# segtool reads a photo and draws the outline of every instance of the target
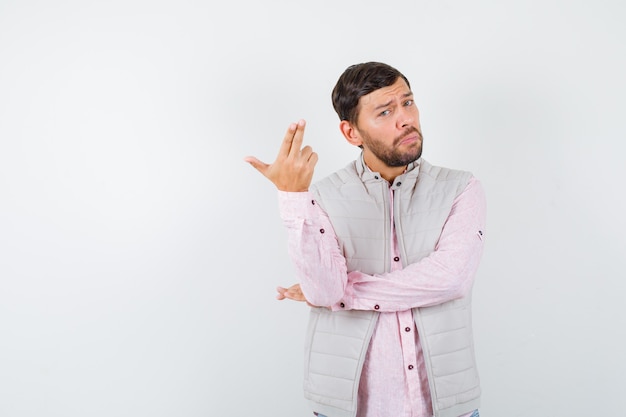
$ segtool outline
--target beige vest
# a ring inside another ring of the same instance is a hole
[[[378,312],[354,310],[332,312],[326,308],[312,308],[306,337],[304,384],[305,397],[311,401],[313,410],[329,417],[352,417],[356,415],[358,384],[371,337],[378,317]],[[318,182],[311,187],[317,201],[329,216],[347,263],[348,272],[356,270],[369,274],[387,273],[391,265],[390,252],[389,183],[378,174],[366,168],[361,157],[343,169]],[[471,299],[470,296],[430,307],[414,308],[413,314],[420,337],[429,381],[433,410],[436,417],[456,417],[478,408],[480,393],[479,380],[475,365],[471,318]],[[406,173],[396,178],[391,187],[394,191],[394,224],[404,266],[417,262],[434,250],[455,198],[465,189],[471,177],[470,173],[433,166],[421,159],[409,166]]]

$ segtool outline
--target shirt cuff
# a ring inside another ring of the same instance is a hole
[[[290,192],[278,190],[278,199],[280,215],[283,220],[300,219],[312,219],[318,217],[317,204],[312,193],[308,191],[304,192]]]
[[[345,288],[344,296],[335,304],[329,307],[332,311],[352,310],[354,305],[354,299],[353,288],[350,282],[348,282]]]

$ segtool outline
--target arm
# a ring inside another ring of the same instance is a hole
[[[286,133],[275,161],[271,164],[267,164],[250,155],[245,160],[273,183],[279,191],[279,202],[281,209],[281,215],[288,232],[289,252],[296,267],[296,272],[302,286],[303,291],[310,303],[322,306],[331,306],[343,296],[347,279],[345,261],[339,250],[337,241],[327,216],[317,205],[312,204],[313,198],[308,190],[318,158],[309,145],[302,147],[305,124],[304,119],[290,125]],[[305,300],[298,286],[294,294],[279,286],[277,299],[291,298],[300,301]]]
[[[401,311],[416,307],[435,305],[467,295],[471,289],[483,250],[486,205],[484,191],[479,181],[473,179],[455,201],[435,250],[428,256],[416,263],[407,266],[401,270],[379,275],[368,275],[357,271],[349,272],[345,294],[341,301],[344,307],[339,304],[332,306],[333,310],[348,309],[373,310],[377,304],[377,311]]]
[[[304,296],[310,304],[318,306],[330,306],[338,302],[344,294],[347,281],[347,273],[346,262],[340,250],[334,231],[326,213],[315,203],[311,193],[297,193],[279,192],[279,203],[280,213],[288,233],[288,251],[296,269],[296,274],[300,284],[293,296],[288,292],[279,291],[279,295],[299,301],[298,295]]]

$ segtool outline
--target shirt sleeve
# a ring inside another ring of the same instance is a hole
[[[297,277],[304,295],[308,302],[314,305],[328,307],[336,303],[344,296],[347,280],[347,274],[346,261],[342,254],[335,234],[327,214],[321,209],[310,192],[290,192],[278,191],[278,196],[280,215],[287,231],[288,247],[288,252],[295,267]]]
[[[333,310],[351,309],[385,311],[403,311],[411,308],[434,305],[466,296],[471,289],[482,255],[485,236],[486,216],[486,201],[483,187],[477,179],[472,178],[463,192],[456,198],[435,249],[430,255],[417,262],[397,271],[378,275],[370,275],[355,271],[349,273],[344,296],[340,301],[332,306]]]

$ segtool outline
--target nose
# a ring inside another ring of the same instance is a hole
[[[401,107],[401,111],[398,113],[397,126],[398,129],[403,129],[411,125],[415,122],[415,115],[416,111],[414,107]]]

